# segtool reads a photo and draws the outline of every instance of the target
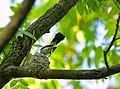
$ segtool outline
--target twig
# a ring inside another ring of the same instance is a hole
[[[111,42],[110,43],[109,47],[107,48],[108,49],[103,52],[104,54],[104,58],[105,64],[107,69],[109,69],[109,67],[107,59],[107,54],[112,46],[113,46],[114,42],[120,38],[120,37],[116,38],[118,32],[119,26],[120,16],[120,12],[119,14],[116,25],[115,33]]]
[[[120,37],[119,37],[115,39],[115,41],[119,39],[120,39]]]

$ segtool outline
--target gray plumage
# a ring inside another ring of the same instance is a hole
[[[66,37],[62,34],[61,33],[57,33],[51,42],[50,45],[47,45],[41,48],[40,53],[47,55],[49,55],[56,49],[56,45]]]
[[[34,67],[35,70],[31,70],[31,71],[36,72],[35,69],[36,71],[36,68],[40,68],[42,70],[49,70],[50,69],[49,66],[50,63],[48,59],[48,55],[49,57],[51,53],[56,49],[56,45],[66,37],[62,34],[61,33],[57,33],[54,38],[51,42],[50,45],[47,45],[41,48],[40,53],[36,53],[36,54],[31,56],[28,60],[26,60],[24,65],[22,66],[25,66],[30,69],[33,69]]]

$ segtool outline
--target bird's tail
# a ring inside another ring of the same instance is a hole
[[[56,45],[66,37],[62,34],[61,33],[57,33],[54,38],[51,42],[50,45]]]

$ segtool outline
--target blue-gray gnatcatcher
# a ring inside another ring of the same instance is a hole
[[[54,38],[51,42],[50,45],[47,45],[41,48],[40,53],[46,55],[50,56],[52,52],[56,49],[56,45],[66,37],[62,34],[61,33],[57,33]]]
[[[40,68],[42,70],[49,70],[50,69],[49,66],[50,62],[49,62],[48,58],[52,52],[56,49],[56,45],[66,37],[62,34],[61,33],[57,33],[52,41],[51,41],[50,45],[47,45],[41,48],[40,53],[35,53],[37,54],[33,55],[29,58],[29,60],[26,59],[25,63],[23,65],[31,69],[32,68],[33,69],[34,67],[34,70],[30,70],[34,72],[35,72],[36,68]]]

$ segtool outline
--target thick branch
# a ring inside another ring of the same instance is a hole
[[[53,69],[47,70],[42,70],[39,68],[20,67],[10,66],[8,68],[4,69],[4,70],[1,74],[0,72],[0,82],[2,82],[2,78],[1,77],[6,77],[7,80],[7,77],[5,76],[10,76],[12,78],[28,77],[32,77],[40,79],[78,79],[76,80],[85,79],[97,79],[106,78],[106,77],[120,72],[120,64],[119,64],[115,66],[111,66],[109,70],[109,72],[107,68],[94,69],[88,70],[57,70]],[[1,88],[4,85],[0,85]]]
[[[11,74],[18,73],[16,76],[14,75],[16,77],[35,77],[41,79],[95,79],[106,78],[106,77],[120,72],[120,64],[119,64],[115,66],[111,66],[109,71],[108,72],[107,68],[94,69],[88,70],[58,70],[52,69],[45,71],[40,71],[39,67],[38,69],[37,67],[36,72],[34,72],[34,73],[25,68],[21,67],[22,68],[17,67],[19,68],[15,67],[17,68],[14,67],[10,69],[9,70],[13,71],[9,73]],[[30,70],[32,70],[31,68]]]
[[[21,5],[19,9],[15,14],[12,20],[2,32],[0,35],[0,51],[1,53],[4,47],[8,42],[10,39],[16,32],[26,17],[28,13],[31,9],[32,5],[34,4],[35,0],[30,0],[32,1],[26,0],[24,0],[24,1]]]

